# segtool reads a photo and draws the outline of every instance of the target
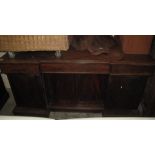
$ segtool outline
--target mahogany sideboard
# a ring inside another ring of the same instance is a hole
[[[72,111],[95,112],[102,112],[104,116],[139,116],[138,108],[142,100],[147,80],[152,76],[155,69],[155,61],[148,56],[144,55],[123,55],[119,48],[115,48],[108,54],[103,54],[99,56],[94,56],[86,51],[77,51],[71,50],[64,52],[61,58],[56,58],[52,52],[30,52],[16,53],[15,58],[10,58],[7,54],[0,58],[0,68],[3,73],[7,74],[16,102],[16,106],[13,112],[17,115],[23,115],[48,116],[50,111]],[[130,111],[136,111],[135,115]]]

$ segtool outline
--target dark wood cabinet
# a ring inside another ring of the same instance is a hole
[[[16,102],[16,106],[14,110],[14,114],[23,115],[48,116],[50,111],[73,111],[96,112],[102,112],[103,114],[107,110],[112,110],[111,114],[113,117],[116,111],[118,115],[120,109],[124,110],[123,116],[129,116],[125,111],[136,110],[143,99],[144,89],[148,78],[152,76],[155,69],[155,62],[148,56],[127,55],[116,57],[118,51],[113,50],[115,56],[109,55],[92,56],[88,51],[79,52],[73,51],[65,52],[61,58],[56,58],[50,53],[18,53],[15,58],[11,59],[6,55],[0,60],[0,67],[3,73],[7,74]]]
[[[0,77],[0,109],[1,109],[7,100],[9,96],[7,91],[6,91],[1,75]]]

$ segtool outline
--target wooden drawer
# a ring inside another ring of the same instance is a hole
[[[155,70],[155,66],[144,65],[138,66],[140,65],[128,65],[124,64],[126,65],[120,64],[115,64],[111,66],[111,75],[141,75],[143,76],[148,75],[148,76],[153,74],[154,70]]]
[[[3,73],[7,73],[5,74],[10,73],[20,73],[29,74],[27,73],[34,74],[38,74],[39,72],[39,65],[35,64],[2,64],[1,63],[0,68],[2,72]]]
[[[85,64],[81,63],[64,63],[66,64],[62,63],[63,64],[57,63],[49,64],[45,63],[47,64],[41,64],[41,69],[42,73],[74,73],[95,74],[108,74],[109,72],[109,65],[107,64],[99,64],[89,63]]]

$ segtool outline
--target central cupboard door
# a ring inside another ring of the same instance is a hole
[[[102,75],[82,74],[57,74],[47,73],[43,75],[45,83],[45,87],[48,103],[49,108],[53,110],[62,111],[60,110],[73,111],[102,111],[105,100],[106,93],[107,87],[107,82],[108,78],[106,75]]]

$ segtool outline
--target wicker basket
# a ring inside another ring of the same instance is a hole
[[[17,52],[24,51],[67,51],[69,47],[69,45],[68,36],[62,35],[0,35],[0,51],[5,52],[3,51],[8,51],[13,52],[13,51]]]

